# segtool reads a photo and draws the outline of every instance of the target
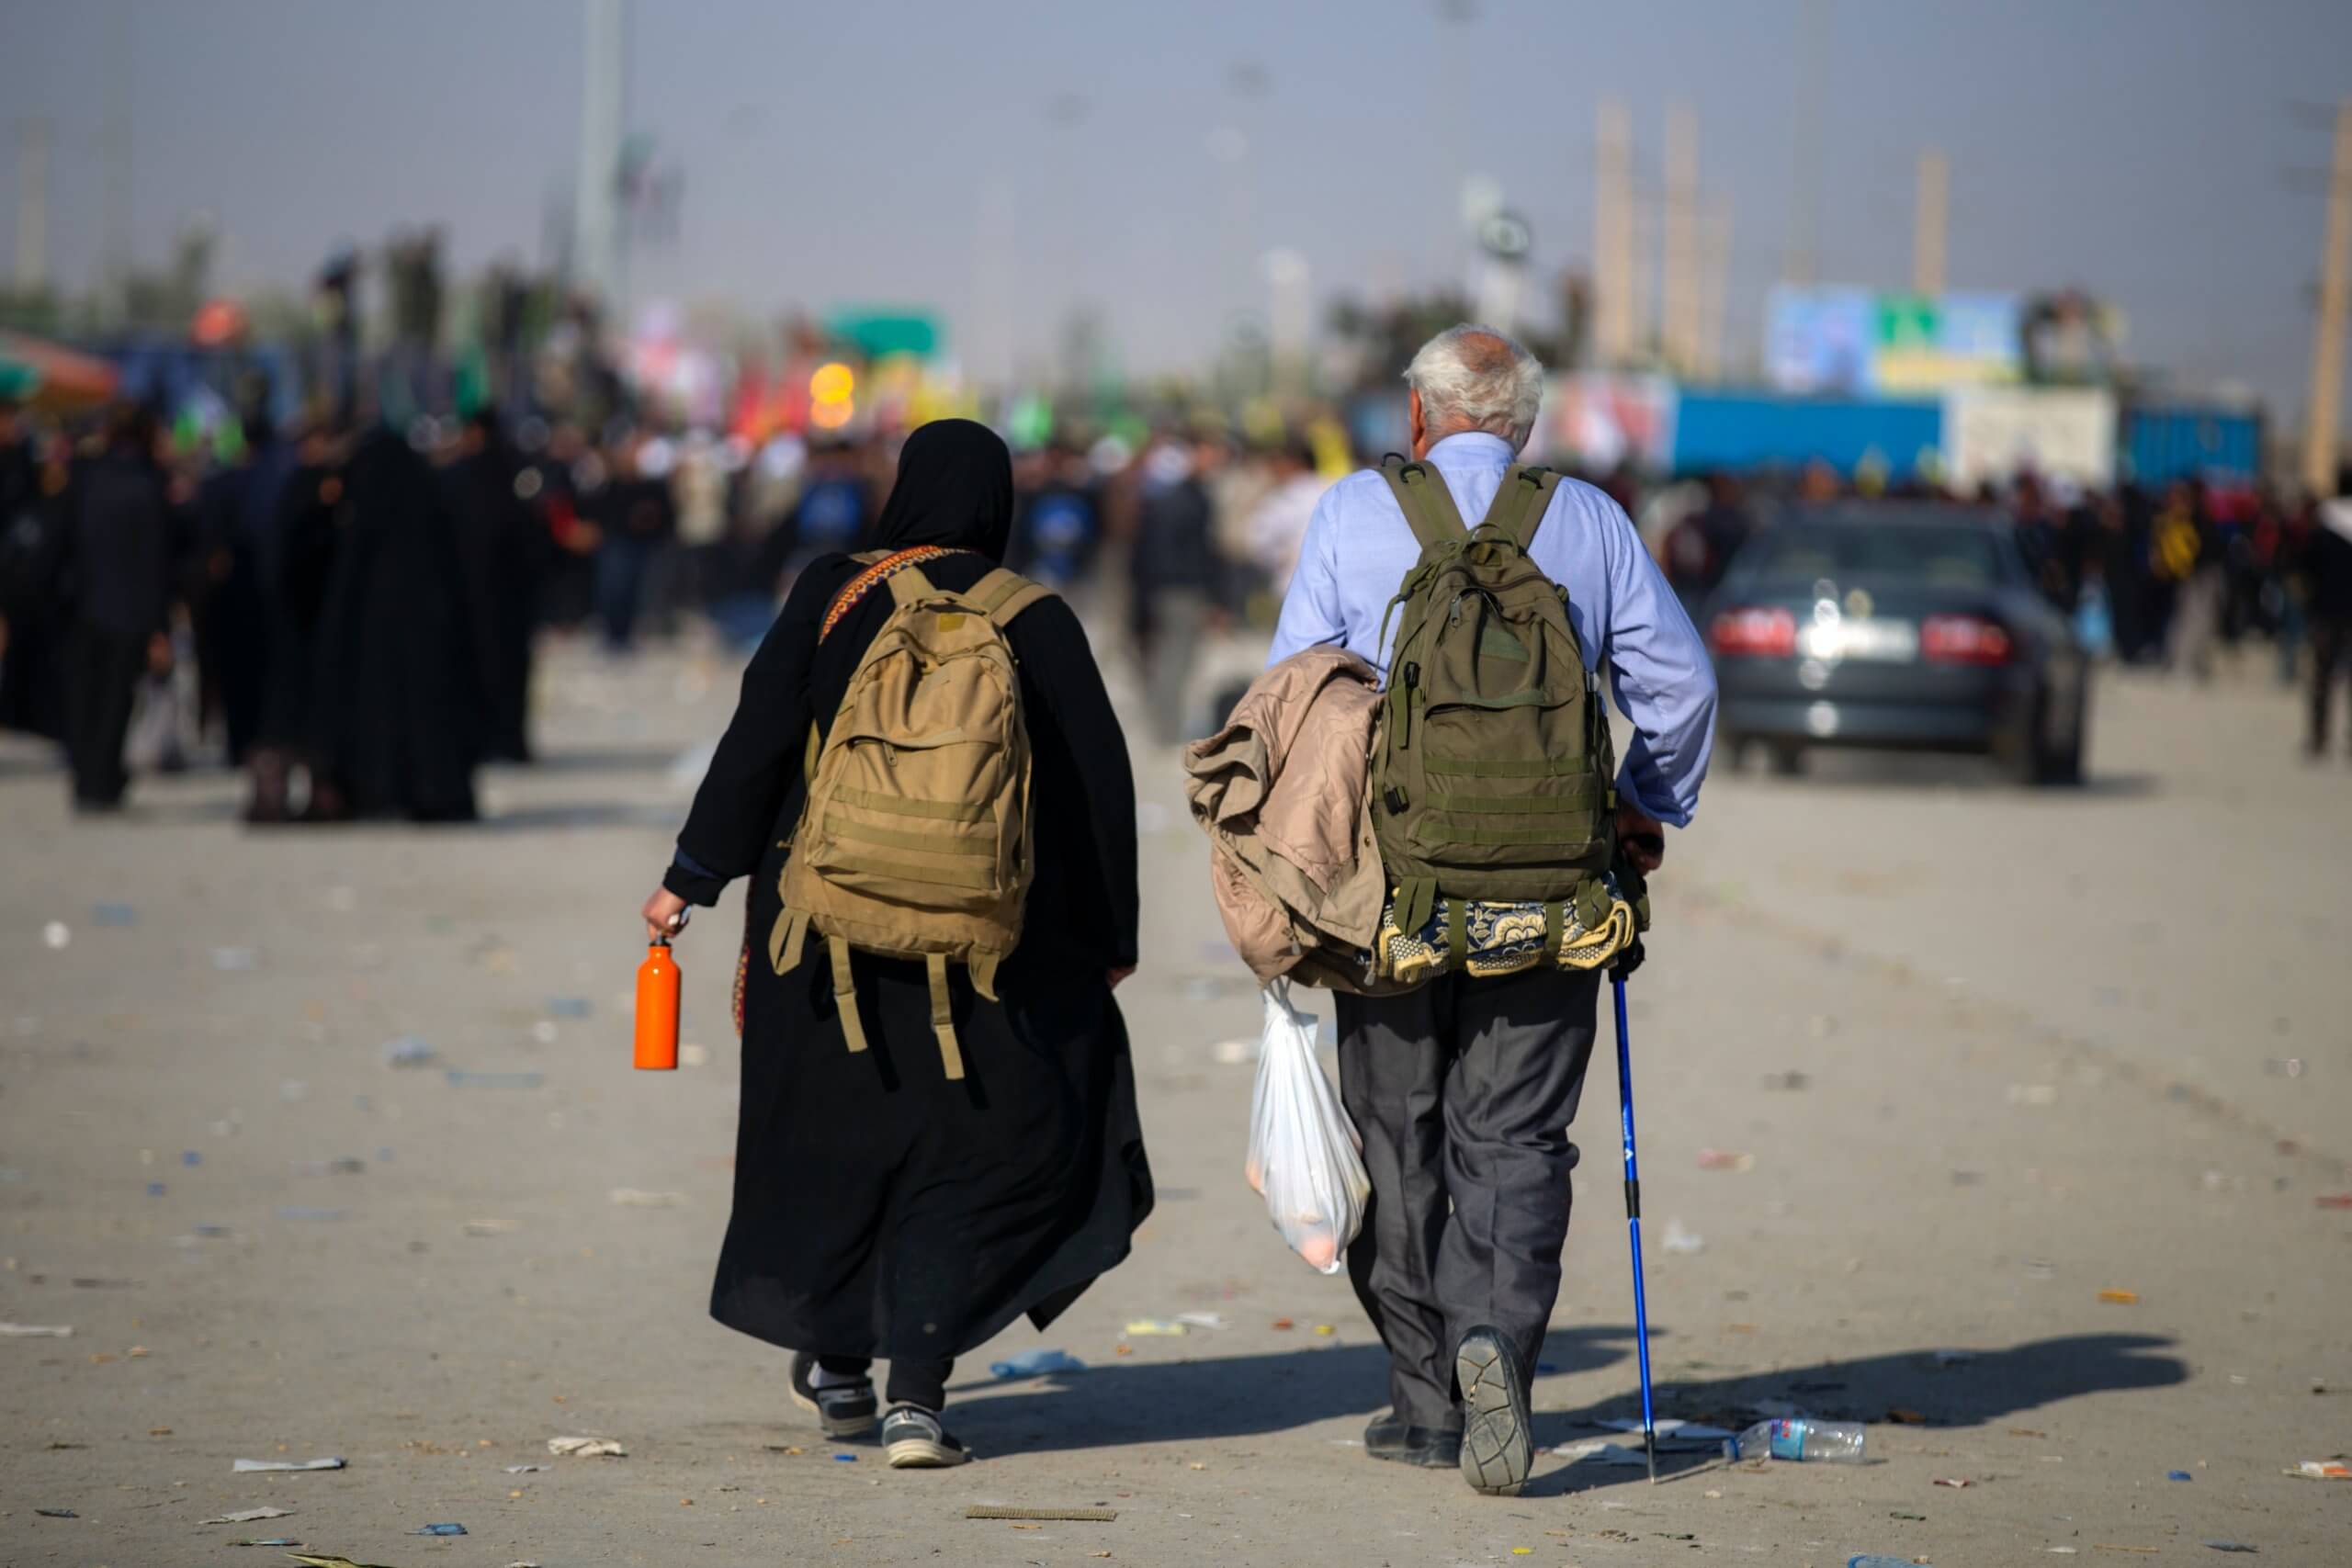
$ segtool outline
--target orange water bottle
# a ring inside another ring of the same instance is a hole
[[[672,953],[669,936],[655,937],[638,972],[633,1065],[638,1069],[670,1070],[677,1068],[681,973]]]

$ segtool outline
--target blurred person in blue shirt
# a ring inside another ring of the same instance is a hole
[[[1038,454],[1016,516],[1008,566],[1056,590],[1066,590],[1090,574],[1101,535],[1100,509],[1090,467],[1083,454],[1059,445]]]

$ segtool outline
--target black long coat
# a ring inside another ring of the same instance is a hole
[[[478,605],[463,565],[447,498],[430,465],[395,433],[381,429],[365,437],[345,469],[345,497],[320,626],[314,641],[317,753],[358,815],[430,821],[469,820],[476,815],[471,774],[481,754],[486,719]]]
[[[1000,1003],[978,998],[954,970],[954,1012],[968,1077],[947,1080],[931,1026],[923,967],[859,953],[854,961],[869,1051],[847,1051],[819,941],[797,970],[778,977],[766,959],[787,839],[806,795],[801,759],[809,725],[829,725],[860,655],[889,614],[887,587],[865,597],[818,643],[823,612],[857,568],[836,554],[810,562],[744,676],[740,704],[679,840],[683,862],[666,880],[680,896],[708,904],[727,879],[748,873],[750,954],[733,1212],[718,1266],[711,1308],[718,1320],[774,1344],[830,1355],[939,1359],[971,1349],[1025,1312],[1041,1327],[1125,1253],[1152,1201],[1125,1032],[1106,972],[1136,963],[1137,908],[1133,784],[1124,742],[1080,622],[1059,599],[1035,604],[1010,629],[1032,750],[1035,870],[1020,944],[999,971]],[[927,562],[923,571],[942,588],[967,589],[991,567],[989,558],[967,552]]]

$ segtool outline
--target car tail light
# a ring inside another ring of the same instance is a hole
[[[2012,653],[2012,641],[2005,627],[1988,619],[1971,615],[1939,615],[1925,617],[1920,629],[1921,654],[1929,661],[1979,665],[1996,665],[2007,662]]]
[[[1796,649],[1796,625],[1793,614],[1785,608],[1742,607],[1723,612],[1714,617],[1710,631],[1710,643],[1716,654],[1736,657],[1792,657]]]

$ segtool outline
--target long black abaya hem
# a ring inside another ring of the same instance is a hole
[[[966,1353],[1025,1314],[1041,1329],[1125,1256],[1153,1201],[1125,1024],[1100,970],[1073,971],[1073,954],[1016,953],[1000,974],[1001,1004],[975,996],[958,974],[954,986],[956,1020],[967,1077],[948,1081],[930,1027],[928,985],[921,965],[860,955],[854,960],[869,1050],[848,1052],[820,949],[790,974],[775,976],[757,941],[748,978],[734,1208],[713,1285],[711,1313],[720,1323],[780,1347],[844,1357],[935,1359]],[[763,933],[779,906],[774,870],[764,869],[752,889],[752,928]]]

